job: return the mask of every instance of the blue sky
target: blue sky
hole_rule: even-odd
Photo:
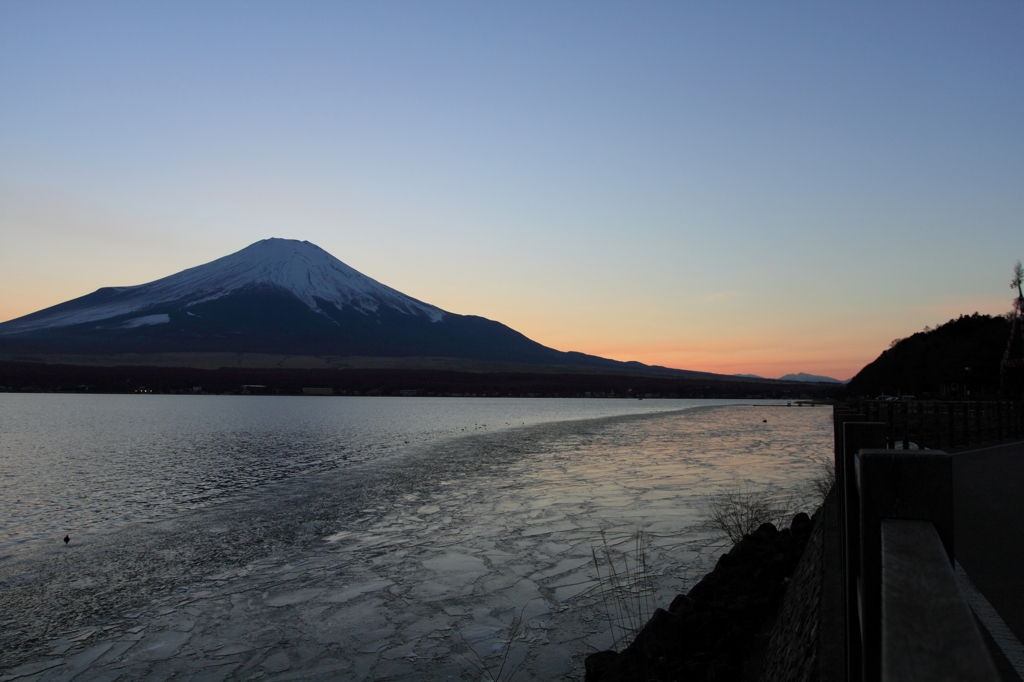
[[[0,3],[0,319],[10,319],[108,285],[138,284],[223,255],[269,235],[310,240],[375,279],[447,310],[495,318],[550,346],[679,367],[774,376],[794,370],[848,377],[897,338],[961,313],[1008,311],[1011,265],[1023,255],[1024,4],[1016,3],[319,3],[37,3]]]

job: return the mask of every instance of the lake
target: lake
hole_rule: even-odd
[[[717,489],[742,483],[791,491],[806,500],[818,457],[831,451],[831,410],[742,401],[519,399],[0,395],[3,533],[0,612],[11,615],[4,630],[1,667],[43,665],[54,680],[89,658],[79,679],[164,679],[200,670],[226,678],[459,679],[505,661],[520,666],[515,680],[581,677],[583,655],[610,646],[615,637],[593,551],[628,562],[639,529],[645,532],[650,603],[664,605],[707,571],[725,543],[699,517],[700,502]]]

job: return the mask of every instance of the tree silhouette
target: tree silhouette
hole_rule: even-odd
[[[1021,370],[1024,370],[1024,292],[1021,287],[1024,282],[1024,267],[1019,259],[1014,267],[1014,276],[1010,284],[1010,289],[1016,289],[1018,294],[1014,301],[1014,307],[1009,316],[1011,324],[1010,332],[1001,366],[1001,387],[1004,392],[1015,393],[1020,386]]]
[[[1014,303],[1014,309],[1018,316],[1024,314],[1024,292],[1022,292],[1022,283],[1024,283],[1024,267],[1022,267],[1022,263],[1019,259],[1014,267],[1014,277],[1010,284],[1010,289],[1017,288],[1018,295]]]

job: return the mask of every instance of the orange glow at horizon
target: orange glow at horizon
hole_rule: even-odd
[[[576,351],[616,360],[722,374],[754,374],[768,378],[801,372],[848,380],[885,350],[894,337],[906,336],[960,315],[979,312],[999,315],[1008,307],[1006,297],[958,297],[894,304],[883,310],[869,308],[840,313],[825,308],[762,310],[741,294],[717,294],[683,298],[683,304],[669,297],[651,298],[638,305],[627,295],[616,298],[569,287],[554,297],[544,281],[537,286],[529,276],[512,281],[484,277],[468,263],[457,274],[441,269],[417,273],[405,262],[357,264],[369,275],[403,292],[457,314],[479,315],[505,324],[541,344],[564,351]],[[115,260],[105,249],[107,244],[72,233],[55,233],[67,248],[51,249],[44,244],[8,240],[24,257],[8,261],[0,279],[0,323],[91,293],[100,287],[142,284],[232,252],[239,245],[181,240],[156,231],[129,244],[115,234],[120,250]],[[461,285],[467,279],[474,282],[473,288]]]
[[[611,347],[600,345],[587,349],[573,348],[582,352],[621,361],[633,361],[670,368],[729,375],[740,374],[753,374],[767,378],[777,378],[787,374],[800,372],[826,376],[842,380],[849,379],[867,364],[874,360],[884,349],[846,347],[842,353],[824,349],[813,351],[775,348],[765,352],[742,344],[680,344],[674,347],[648,347],[640,345],[631,348],[619,346]]]
[[[769,379],[800,372],[827,376],[841,380],[849,379],[886,349],[894,336],[889,329],[898,328],[904,337],[921,330],[924,324],[939,324],[958,315],[976,312],[999,314],[1004,302],[1001,298],[964,299],[920,307],[909,318],[928,321],[917,324],[904,320],[896,327],[891,322],[860,328],[857,334],[815,331],[810,326],[796,334],[771,329],[757,335],[739,332],[732,324],[717,329],[709,320],[703,326],[706,330],[702,335],[691,331],[674,335],[675,330],[637,321],[640,331],[590,322],[582,335],[574,332],[574,325],[556,310],[544,311],[545,315],[516,315],[511,305],[493,313],[469,309],[465,314],[479,314],[507,325],[540,343],[564,351],[575,351],[621,361],[632,361],[678,369],[730,375],[752,373]],[[129,270],[115,282],[107,281],[100,272],[82,273],[67,272],[61,277],[30,280],[22,287],[10,280],[0,303],[0,322],[11,320],[92,292],[103,286],[140,283],[153,278],[143,270],[133,273]],[[639,335],[659,339],[655,341],[636,341]],[[139,275],[132,282],[129,274]]]
[[[620,361],[632,361],[678,369],[729,375],[750,373],[770,379],[801,372],[845,380],[850,379],[887,349],[894,339],[905,337],[963,315],[975,313],[1001,315],[1007,307],[1004,297],[957,297],[905,310],[898,309],[887,314],[867,315],[861,324],[838,328],[809,318],[789,320],[792,329],[767,328],[757,334],[742,330],[731,324],[715,324],[714,320],[693,320],[701,332],[676,330],[647,324],[642,334],[657,341],[637,341],[635,333],[616,328],[584,337],[570,334],[565,326],[546,321],[531,320],[517,329],[535,340],[563,351],[576,351]]]

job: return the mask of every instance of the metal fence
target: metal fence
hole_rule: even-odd
[[[995,442],[1024,436],[1024,405],[1019,401],[974,401],[862,400],[847,403],[841,409],[861,416],[867,421],[885,423],[885,447],[909,449],[942,449],[951,450],[986,442]]]

